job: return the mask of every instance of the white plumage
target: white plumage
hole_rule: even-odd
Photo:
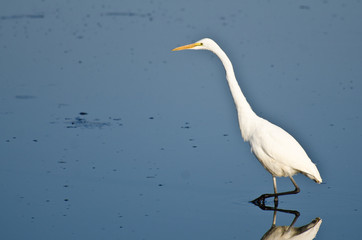
[[[235,77],[232,63],[222,49],[211,39],[205,38],[195,43],[183,46],[173,49],[175,51],[188,49],[201,50],[207,50],[211,51],[217,55],[223,63],[226,73],[226,78],[237,109],[239,124],[242,136],[244,140],[250,143],[251,149],[255,156],[268,172],[273,176],[274,188],[274,194],[264,194],[255,200],[263,200],[268,197],[275,197],[276,202],[279,195],[298,193],[299,189],[292,177],[294,175],[298,173],[302,173],[316,182],[321,183],[322,179],[315,164],[312,162],[302,147],[291,135],[281,128],[258,116],[254,113],[242,92]],[[276,182],[275,177],[290,177],[291,180],[295,187],[294,191],[282,193],[277,193]]]
[[[322,183],[322,180],[315,164],[311,161],[306,153],[299,143],[288,133],[279,127],[262,118],[258,117],[257,121],[259,122],[257,127],[249,142],[253,152],[262,165],[274,176],[281,177],[287,177],[292,176],[299,172],[305,175],[318,183]]]

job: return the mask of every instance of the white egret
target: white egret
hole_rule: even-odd
[[[211,39],[205,38],[194,43],[173,49],[175,51],[190,49],[195,50],[209,50],[218,56],[222,62],[226,72],[226,78],[235,103],[238,116],[240,130],[244,141],[249,142],[252,151],[258,160],[273,177],[274,194],[263,194],[252,202],[264,202],[266,197],[274,197],[274,201],[277,202],[280,195],[293,194],[299,193],[300,190],[292,176],[298,173],[301,173],[318,183],[322,183],[322,179],[316,166],[310,159],[302,147],[291,135],[281,128],[260,117],[253,111],[242,92],[236,79],[231,61],[220,47]],[[296,189],[292,191],[279,193],[277,191],[276,177],[289,177]]]

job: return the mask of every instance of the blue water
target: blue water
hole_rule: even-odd
[[[272,179],[250,152],[250,146],[242,140],[238,126],[235,107],[226,82],[222,65],[213,53],[196,51],[170,52],[173,48],[207,37],[214,38],[230,57],[243,92],[256,113],[287,130],[298,140],[318,167],[324,182],[320,186],[301,174],[294,177],[302,192],[296,195],[280,197],[279,208],[297,211],[301,214],[292,227],[301,227],[314,221],[315,239],[358,239],[362,216],[360,204],[362,163],[359,152],[362,141],[362,56],[362,1],[189,1],[46,1],[28,0],[2,3],[0,9],[0,193],[0,239],[260,239],[273,226],[273,211],[264,211],[248,202],[261,194],[273,191]],[[292,213],[276,212],[276,226],[289,226],[295,217]],[[289,179],[278,178],[279,191],[293,189]]]

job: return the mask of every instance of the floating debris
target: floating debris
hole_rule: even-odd
[[[45,17],[45,15],[43,14],[17,14],[13,15],[5,16],[0,16],[0,20],[7,20],[24,19],[41,19]]]
[[[101,16],[112,17],[133,17],[148,18],[149,21],[153,21],[153,18],[151,13],[145,13],[127,12],[105,12],[107,13],[102,13]]]
[[[99,129],[106,126],[109,126],[112,125],[108,122],[101,122],[101,121],[97,119],[94,121],[89,121],[84,118],[78,117],[77,117],[72,120],[65,123],[71,124],[66,127],[69,128],[85,128],[90,129],[99,128]],[[66,120],[69,120],[69,118],[66,118]]]
[[[299,8],[305,10],[310,10],[310,6],[306,5],[300,5]]]
[[[64,117],[62,123],[66,123],[66,128],[72,128],[93,129],[100,129],[104,127],[115,126],[123,126],[122,119],[123,118],[117,117],[107,117],[106,119],[107,121],[104,120],[99,118],[93,118],[92,120],[88,120],[89,116],[89,113],[84,111],[80,111],[78,116],[74,117]],[[49,123],[52,124],[59,123],[59,121],[58,121],[53,121]],[[55,119],[59,120],[59,118]]]
[[[27,100],[30,99],[35,99],[36,97],[35,96],[27,95],[18,95],[14,97],[17,99]]]
[[[185,125],[180,127],[184,129],[189,129],[190,127],[190,123],[189,122],[185,122]]]
[[[152,175],[151,176],[147,176],[145,177],[149,179],[152,178],[156,178],[157,175]]]

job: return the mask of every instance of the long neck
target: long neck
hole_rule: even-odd
[[[220,47],[213,51],[220,59],[224,66],[226,73],[226,78],[237,109],[239,124],[242,135],[244,141],[248,141],[255,128],[258,117],[254,112],[247,101],[240,88],[235,76],[232,64],[228,57]]]

